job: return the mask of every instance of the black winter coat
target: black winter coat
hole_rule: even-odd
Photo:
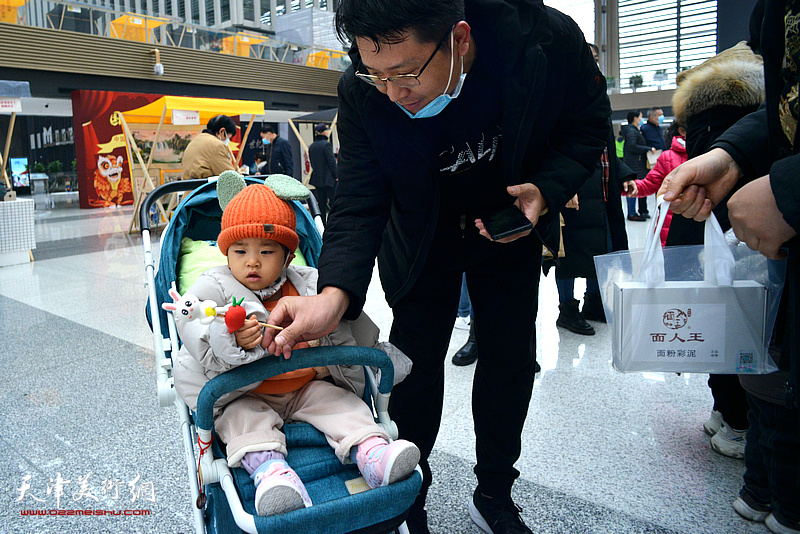
[[[278,135],[264,150],[267,156],[267,163],[262,171],[263,174],[282,174],[290,176],[294,176],[293,171],[293,157],[290,142]]]
[[[664,133],[661,127],[653,124],[647,121],[639,128],[642,135],[645,140],[645,144],[651,147],[662,150],[669,149],[668,145],[665,144]]]
[[[643,179],[647,174],[647,162],[646,155],[650,148],[647,144],[640,130],[632,124],[628,124],[621,127],[621,132],[624,139],[623,154],[623,162],[632,170],[636,173],[636,179]]]
[[[332,285],[348,292],[351,301],[344,318],[355,318],[363,306],[376,255],[387,301],[391,307],[413,286],[425,262],[436,229],[441,191],[438,185],[437,155],[423,119],[411,120],[381,92],[356,78],[354,68],[361,64],[356,46],[350,52],[353,63],[339,81],[339,179],[336,198],[329,216],[319,266],[319,289]],[[558,248],[558,210],[571,198],[594,169],[607,139],[610,108],[604,79],[593,60],[580,29],[570,18],[534,0],[465,0],[466,22],[479,20],[485,27],[495,29],[495,49],[504,51],[497,59],[497,78],[502,84],[503,118],[502,176],[495,177],[505,186],[528,182],[538,185],[550,209],[539,220],[535,232],[552,251]]]
[[[635,173],[616,156],[615,143],[610,131],[608,144],[609,162],[608,200],[604,200],[602,181],[602,165],[599,161],[596,170],[578,191],[579,209],[562,209],[562,215],[566,223],[562,229],[565,255],[557,261],[556,278],[596,278],[594,256],[621,250],[627,250],[628,245],[621,199],[622,185],[625,181],[635,179]],[[556,259],[546,259],[543,266],[545,274],[556,263]],[[607,246],[607,232],[611,233],[611,251]]]
[[[323,136],[315,136],[315,141],[310,145],[308,150],[310,163],[312,168],[312,172],[309,183],[316,188],[321,187],[334,187],[336,183],[337,171],[337,165],[332,146],[327,137]]]
[[[783,85],[780,74],[784,55],[784,28],[785,4],[783,0],[760,0],[755,12],[763,8],[763,23],[750,26],[761,30],[760,38],[753,41],[761,43],[761,51],[764,61],[766,89],[766,104],[757,111],[743,118],[719,138],[714,146],[726,150],[734,159],[742,170],[746,181],[769,175],[771,187],[779,209],[787,223],[800,235],[800,137],[796,135],[793,146],[789,144],[781,130],[778,112],[780,95]],[[800,408],[800,327],[800,236],[796,236],[786,244],[789,248],[786,281],[782,296],[782,308],[776,328],[782,339],[780,368],[791,371],[791,379],[786,388],[786,402]]]

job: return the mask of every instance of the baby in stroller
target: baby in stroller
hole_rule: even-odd
[[[331,366],[304,369],[271,378],[224,396],[215,407],[215,429],[220,439],[227,444],[227,462],[232,467],[243,466],[256,485],[255,504],[258,515],[280,514],[313,505],[302,482],[286,461],[286,440],[280,429],[287,420],[308,422],[324,434],[340,461],[356,463],[367,484],[374,489],[408,477],[418,463],[420,452],[414,444],[404,440],[389,442],[389,436],[374,420],[371,409],[358,395],[363,391],[364,375],[361,368]],[[210,300],[216,303],[240,302],[247,316],[263,322],[282,296],[311,294],[316,288],[316,269],[289,265],[298,244],[294,210],[267,185],[244,186],[241,177],[222,174],[218,185],[220,204],[224,202],[222,191],[239,182],[243,188],[225,205],[218,242],[220,251],[227,256],[228,265],[209,269],[191,286],[182,300],[188,300],[190,294],[201,301]],[[233,368],[270,355],[259,346],[245,350],[237,344],[234,332],[221,320],[176,320],[177,331],[184,343],[176,358],[174,372],[176,391],[192,410],[196,409],[198,396],[204,384],[213,377]],[[352,323],[343,322],[331,335],[318,341],[322,344],[357,344],[358,333],[377,328],[365,315]]]

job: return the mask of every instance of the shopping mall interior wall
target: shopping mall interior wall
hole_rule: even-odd
[[[313,111],[328,109],[337,106],[337,97],[330,96],[214,86],[171,82],[156,82],[145,79],[139,80],[115,77],[111,75],[97,76],[46,71],[8,68],[3,70],[3,79],[29,81],[32,95],[37,97],[69,99],[73,90],[86,89],[163,94],[182,96],[235,99],[240,100],[262,100],[266,109]]]

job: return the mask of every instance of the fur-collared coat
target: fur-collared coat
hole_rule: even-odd
[[[751,50],[744,41],[722,52],[693,68],[679,73],[677,79],[678,87],[673,96],[673,109],[676,121],[686,129],[686,151],[689,159],[705,153],[722,133],[744,116],[757,110],[765,98],[765,84],[762,58]],[[672,220],[666,245],[682,245],[703,244],[703,224],[683,217],[677,217]],[[724,201],[714,211],[724,230],[730,228]]]
[[[687,130],[687,156],[691,158],[707,152],[714,140],[729,127],[745,115],[756,110],[765,99],[765,90],[763,64],[761,56],[757,55],[742,41],[733,47],[722,52],[693,68],[679,73],[676,80],[678,85],[672,100],[673,111],[677,122]]]

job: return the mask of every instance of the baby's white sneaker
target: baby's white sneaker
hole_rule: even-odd
[[[409,476],[416,466],[420,457],[420,452],[416,445],[406,440],[398,440],[388,443],[380,438],[374,437],[366,440],[358,445],[358,451],[356,456],[358,468],[369,486],[373,489],[391,484]]]
[[[257,487],[255,497],[255,504],[258,515],[265,516],[285,513],[306,507],[312,506],[312,502],[303,483],[294,471],[288,465],[285,461],[275,460],[270,462],[263,472],[259,472],[261,468],[255,473],[254,481]]]

